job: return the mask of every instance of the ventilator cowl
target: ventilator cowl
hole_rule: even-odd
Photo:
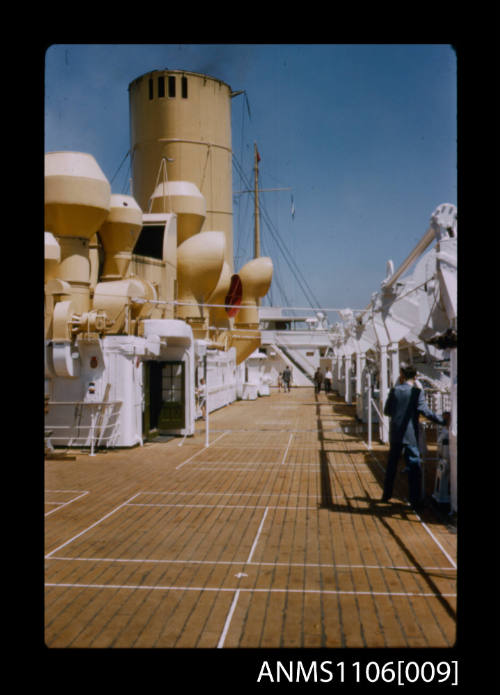
[[[133,250],[141,231],[143,218],[142,211],[133,197],[126,195],[115,195],[111,195],[110,210],[100,229],[99,234],[105,255],[104,266],[101,276],[101,280],[115,280],[125,278],[131,259]]]

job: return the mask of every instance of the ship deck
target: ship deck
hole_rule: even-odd
[[[451,647],[456,640],[456,529],[447,514],[428,501],[419,514],[407,507],[405,475],[398,473],[394,499],[388,504],[380,503],[387,448],[375,439],[369,451],[353,405],[346,405],[336,394],[315,394],[313,388],[297,388],[286,394],[273,389],[270,396],[253,401],[239,401],[209,415],[209,446],[205,447],[205,422],[198,420],[195,437],[152,441],[130,450],[69,451],[67,456],[45,459],[45,645],[50,648],[217,648]],[[427,475],[427,489],[432,487],[434,475]]]

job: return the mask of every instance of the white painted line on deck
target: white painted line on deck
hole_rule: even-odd
[[[209,447],[224,436],[227,432],[228,431],[224,431],[223,433],[212,442],[207,445],[209,446],[205,446],[198,451],[189,458],[187,459],[182,463],[175,467],[176,470],[181,468],[190,461],[194,458],[200,453],[203,452]]]
[[[410,565],[400,566],[386,566],[359,564],[323,563],[274,562],[265,562],[238,560],[217,560],[175,559],[139,558],[109,558],[52,556],[47,559],[62,561],[101,562],[112,562],[130,563],[179,564],[234,565],[243,565],[280,567],[298,567],[350,569],[380,570],[401,571],[437,571],[448,572],[454,569],[449,567],[419,567]]]
[[[75,540],[79,537],[83,535],[109,517],[128,504],[132,500],[142,493],[138,492],[103,517],[97,521],[56,548],[46,555],[45,558],[49,558],[56,552],[62,548],[66,546]]]
[[[297,506],[251,505],[212,504],[192,504],[158,503],[130,503],[126,506],[153,507],[177,507],[189,509],[190,508],[207,508],[211,509],[222,508],[247,509],[248,510],[273,508],[274,509],[298,511],[296,510],[314,510],[318,511],[318,506]]]
[[[256,446],[252,446],[245,443],[235,443],[237,444],[225,445],[220,445],[217,449],[234,449],[239,447],[243,447],[247,451],[253,451],[251,450],[260,451],[264,449],[267,451],[277,450],[281,451],[283,449],[283,445],[279,446],[269,446],[264,443]],[[319,451],[321,448],[310,448],[314,451]],[[305,447],[300,447],[302,451]]]
[[[200,460],[202,461],[197,461],[192,465],[197,466],[205,466],[210,467],[219,465],[248,466],[266,466],[264,465],[275,466],[282,464],[280,461],[234,461],[224,460],[204,461]],[[313,464],[304,464],[307,465],[315,465]]]
[[[252,465],[248,463],[242,463],[241,466],[236,468],[232,468],[227,466],[220,466],[220,462],[215,462],[212,464],[209,462],[195,462],[191,468],[191,470],[219,470],[250,471],[273,471],[277,468],[261,468],[265,465],[271,465],[278,466],[282,464],[273,464],[268,462],[264,463],[254,463],[254,468],[243,468],[242,466]],[[315,473],[318,468],[318,464],[302,464],[288,463],[287,468],[291,470],[314,468],[313,473]],[[366,470],[364,471],[348,469],[335,469],[334,473],[346,473],[358,475],[373,475],[371,470]],[[233,463],[229,465],[237,465]]]
[[[260,525],[249,555],[247,559],[248,564],[251,560],[257,544],[261,532],[269,509],[267,506],[266,508],[262,518]]]
[[[284,464],[288,453],[293,436],[293,433],[291,433],[289,439],[287,447],[284,454],[283,458],[281,462],[282,466]]]
[[[284,461],[279,462],[263,461],[249,461],[245,462],[233,461],[215,461],[211,462],[203,461],[198,461],[192,465],[199,466],[205,466],[210,467],[219,465],[240,466],[276,466],[283,465]],[[372,473],[369,469],[363,470],[359,470],[351,468],[338,468],[330,464],[329,464],[334,472],[344,473],[370,474]],[[313,464],[290,462],[286,466],[292,468],[312,468],[318,471],[319,467],[319,464]],[[339,465],[346,465],[344,464],[336,464]]]
[[[416,514],[422,524],[422,525],[427,532],[429,534],[440,549],[451,564],[454,569],[457,569],[457,565],[452,558],[447,552],[428,527],[420,518],[418,514]]]
[[[441,543],[437,539],[428,527],[422,520],[418,513],[414,512],[415,514],[426,531],[432,538],[437,545],[451,564],[453,569],[457,569],[457,565],[452,558],[443,547]],[[385,475],[385,470],[378,461],[371,451],[369,451],[377,464],[384,473]],[[367,443],[363,442],[367,449],[368,449]]]
[[[73,502],[89,493],[88,491],[84,491],[76,497],[68,501],[63,503],[59,502],[53,502],[47,501],[46,504],[55,505],[59,505],[55,508],[45,513],[45,517],[72,503]],[[56,491],[52,490],[48,490],[45,492],[79,492],[81,491],[60,490]]]
[[[234,597],[222,632],[217,648],[222,648],[227,634],[232,617],[240,594],[240,590],[238,589]]]
[[[233,434],[235,433],[256,434],[262,435],[263,434],[272,434],[276,432],[282,434],[283,432],[304,433],[311,433],[317,436],[318,428],[310,429],[293,429],[283,426],[283,422],[279,424],[276,428],[266,427],[263,429],[259,428],[237,429],[227,429],[222,431]],[[337,428],[329,429],[322,428],[322,433],[347,433]],[[212,432],[220,432],[221,430],[213,429]]]
[[[206,464],[202,465],[194,465],[190,468],[190,472],[195,473],[200,470],[207,471],[236,471],[240,472],[257,471],[265,471],[267,472],[276,470],[273,468],[244,468],[240,467],[236,468],[227,467],[209,466]]]
[[[257,493],[249,493],[240,491],[228,492],[223,492],[215,491],[217,492],[197,491],[192,492],[190,491],[185,492],[175,491],[144,491],[139,494],[148,495],[173,495],[177,496],[184,495],[190,495],[194,497],[198,495],[223,496],[255,497],[279,497],[283,496],[288,497],[288,493],[271,493],[267,492]],[[299,494],[297,495],[293,495],[294,499],[299,498],[310,498],[312,495],[304,494]],[[345,497],[345,495],[333,495],[336,497]]]
[[[339,590],[274,588],[238,588],[210,587],[202,586],[198,587],[186,586],[131,585],[109,584],[58,583],[54,582],[47,582],[44,586],[49,587],[96,589],[166,591],[195,591],[202,592],[206,591],[221,592],[246,592],[263,593],[267,592],[272,593],[288,593],[334,595],[377,596],[416,597],[447,597],[452,598],[457,596],[457,593],[393,592],[357,591]]]

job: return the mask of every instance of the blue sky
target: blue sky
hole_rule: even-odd
[[[234,193],[246,187],[237,174],[241,168],[252,181],[253,145],[258,143],[261,188],[291,188],[287,191],[261,193],[262,255],[271,255],[276,269],[269,297],[275,305],[365,308],[384,277],[387,259],[392,259],[396,269],[427,230],[430,216],[441,202],[457,203],[456,55],[451,46],[444,44],[291,44],[125,44],[59,44],[48,47],[45,63],[45,151],[72,150],[92,153],[112,185],[112,193],[128,193],[129,158],[124,159],[129,148],[128,84],[138,76],[155,69],[183,69],[208,74],[227,82],[233,90],[245,90],[246,94],[232,99],[232,152],[238,163],[233,179]],[[253,202],[248,194],[233,196],[235,271],[251,258],[253,238]],[[291,267],[281,250],[285,245],[301,272]],[[296,215],[291,215],[292,194]]]

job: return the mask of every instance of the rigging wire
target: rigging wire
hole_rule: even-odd
[[[291,269],[305,297],[311,306],[317,306],[321,303],[316,298],[292,256],[280,236],[278,231],[273,224],[265,210],[264,209],[262,217],[268,226],[271,233],[283,255],[288,262]]]
[[[131,161],[129,161],[129,164],[122,187],[122,194],[126,194],[128,190],[129,194],[130,192],[130,181],[131,165]]]
[[[280,254],[273,253],[269,246],[269,239],[268,235],[262,235],[261,244],[264,255],[266,255],[273,258],[273,281],[269,290],[265,297],[262,299],[262,303],[273,306],[276,293],[272,290],[277,290],[277,292],[281,298],[280,302],[276,302],[279,304],[289,304],[291,303],[281,283],[282,271],[281,259]],[[275,197],[273,201],[279,207],[279,200]]]
[[[266,208],[262,205],[261,210],[263,218],[270,231],[278,249],[289,266],[303,293],[307,300],[312,305],[319,305],[301,272],[280,236],[278,231],[272,222]],[[249,188],[251,187],[242,167],[233,153],[233,159],[235,167],[241,181]],[[276,274],[274,278],[277,287],[286,306],[291,304],[282,285]],[[110,182],[112,184],[118,175],[131,151],[127,150]],[[129,176],[131,169],[131,161],[129,161],[129,165],[125,175],[125,179],[121,189],[123,194],[130,185]],[[237,257],[239,256],[242,239],[241,234],[238,234]],[[244,126],[245,113],[243,109],[242,118],[242,130]],[[241,213],[241,208],[239,208],[239,216]],[[247,108],[249,111],[249,105],[247,102]],[[248,211],[248,203],[245,210]]]
[[[296,262],[279,233],[275,225],[272,221],[267,209],[263,206],[262,211],[262,220],[266,223],[271,234],[277,245],[300,287],[305,297],[311,305],[319,305],[319,304]]]
[[[240,249],[244,240],[240,231],[242,228],[246,231],[246,225],[241,224],[242,210],[242,206],[238,203],[238,224],[237,226],[238,230],[235,260],[240,258]],[[241,116],[241,124],[240,131],[241,135],[240,148],[241,157],[243,157],[245,147],[244,147],[246,127],[245,113],[245,109],[242,107]],[[245,103],[247,108],[249,122],[251,120],[250,107],[248,97],[245,90],[242,91],[245,99]],[[246,218],[248,211],[248,207],[249,201],[246,197],[244,214]],[[241,173],[242,167],[239,171],[239,180],[241,184],[242,178]],[[247,235],[244,236],[245,240]],[[243,251],[241,255],[245,252]]]
[[[121,162],[117,170],[113,176],[110,182],[111,185],[118,174],[126,159],[130,153],[130,148],[126,153]]]
[[[276,286],[282,299],[282,304],[287,305],[291,303],[287,296],[285,291],[281,284],[280,279],[280,272],[276,273],[273,273],[273,281],[267,295],[263,299],[269,298],[270,307],[274,305],[274,299],[272,291],[273,289],[273,284],[276,284]],[[262,239],[262,248],[265,254],[266,255],[271,256],[267,248],[267,240]]]
[[[234,305],[221,303],[215,304],[204,302],[199,302],[195,301],[187,302],[175,300],[157,300],[141,297],[131,297],[127,295],[108,294],[103,291],[100,296],[121,297],[135,304],[169,305],[180,306],[190,306],[202,308],[224,308],[235,309]],[[332,307],[311,307],[283,306],[282,309],[306,312],[311,311],[338,312],[336,313],[345,312],[345,307],[338,308]],[[256,307],[252,304],[248,305],[240,304],[237,309],[250,308]],[[364,313],[367,309],[349,309],[354,313]]]
[[[273,224],[265,207],[260,207],[262,218],[266,223],[272,236],[276,243],[278,249],[282,254],[296,280],[306,299],[311,306],[316,305],[317,307],[320,303],[315,296],[301,272],[295,260],[288,250],[278,231]],[[244,183],[250,191],[251,185],[234,154],[233,155],[233,160],[235,167]]]

